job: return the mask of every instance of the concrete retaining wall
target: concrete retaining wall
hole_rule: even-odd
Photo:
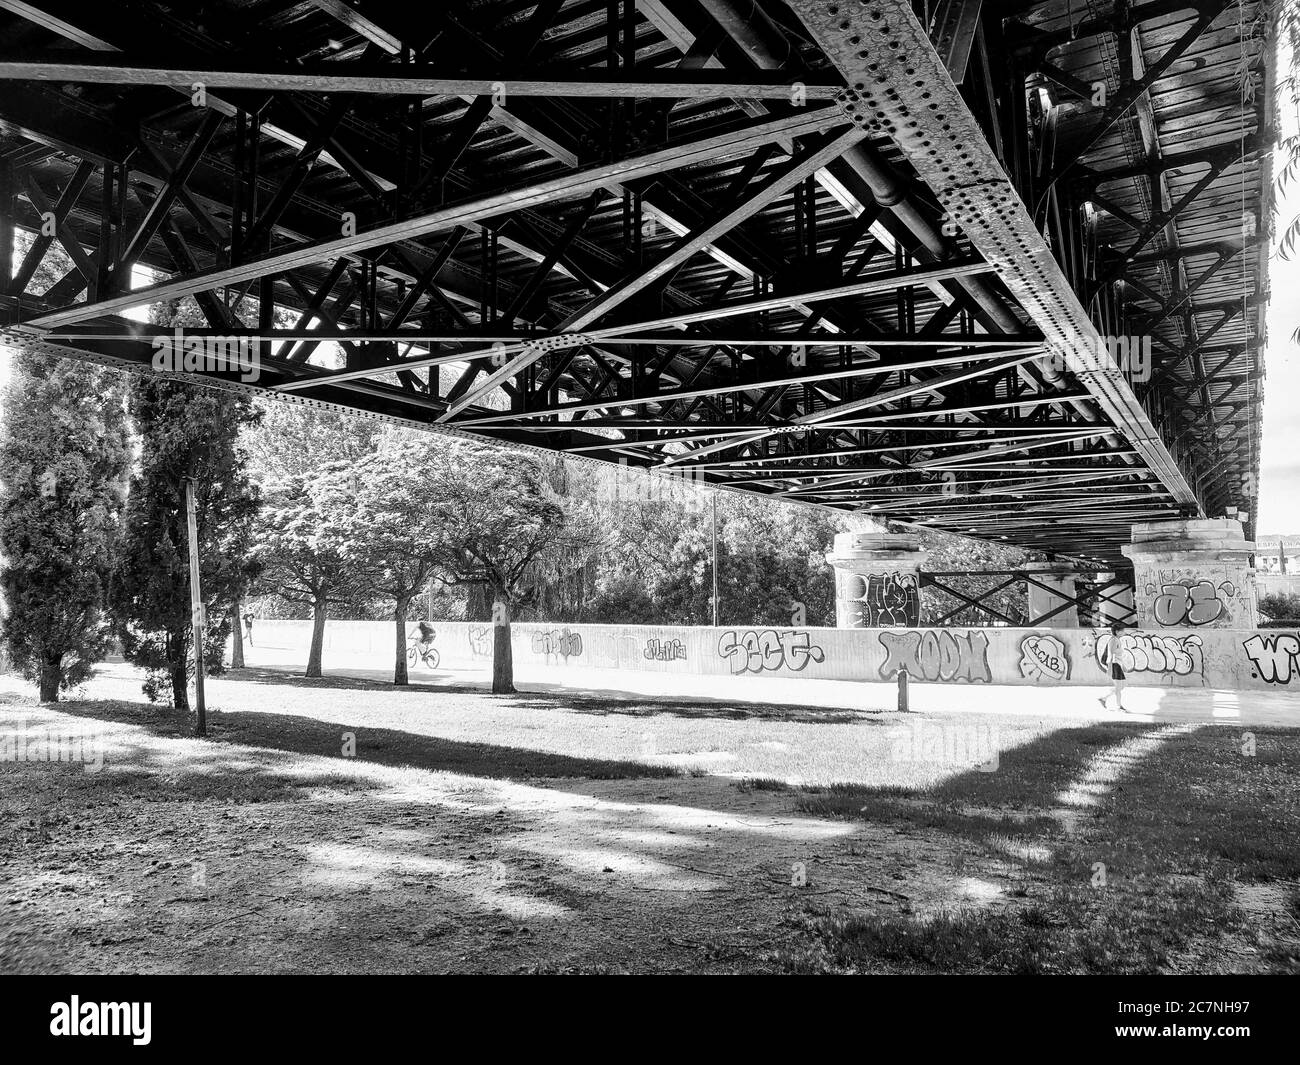
[[[1114,638],[1107,630],[982,628],[960,629],[793,629],[566,625],[517,623],[511,627],[516,666],[604,668],[718,675],[807,677],[816,679],[878,681],[894,679],[901,668],[918,682],[1036,685],[1108,683],[1110,657],[1117,655],[1131,683],[1143,686],[1278,690],[1300,676],[1300,635],[1284,630],[1166,629],[1156,633],[1128,630]],[[396,651],[392,622],[332,621],[326,624],[325,665],[391,670]],[[491,662],[491,624],[432,622],[440,669],[488,669]],[[312,624],[306,621],[256,621],[253,640],[268,646],[300,649],[305,662]],[[419,630],[409,623],[408,640]],[[418,659],[412,673],[426,669]]]

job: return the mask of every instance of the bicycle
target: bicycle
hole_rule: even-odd
[[[417,660],[422,661],[425,667],[431,669],[438,669],[440,658],[438,652],[431,641],[427,644],[422,641],[418,634],[414,634],[408,639],[407,654],[408,666],[415,667]]]

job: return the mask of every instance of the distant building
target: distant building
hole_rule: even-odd
[[[1275,574],[1300,575],[1300,534],[1261,534],[1256,536],[1256,574]]]

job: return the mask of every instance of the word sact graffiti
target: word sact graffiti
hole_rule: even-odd
[[[728,630],[721,635],[718,647],[719,656],[729,661],[729,668],[733,674],[771,672],[786,669],[800,673],[810,662],[821,663],[826,658],[822,647],[813,644],[807,631],[778,631],[769,629],[761,632],[750,630],[739,635],[734,631]]]

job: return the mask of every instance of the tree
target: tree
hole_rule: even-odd
[[[0,558],[0,590],[9,609],[0,631],[15,666],[29,679],[38,683],[40,700],[48,703],[89,676],[93,665],[105,655],[112,634],[102,611],[113,557],[119,536],[130,458],[121,374],[82,363],[18,354],[4,395],[6,416],[0,441]]]
[[[255,529],[255,556],[260,564],[259,582],[287,601],[308,605],[313,619],[312,637],[305,676],[321,677],[325,625],[330,605],[353,604],[364,592],[366,572],[346,558],[344,545],[365,535],[357,523],[357,512],[340,493],[322,487],[317,473],[298,472],[269,487]],[[348,463],[338,464],[346,472]]]
[[[259,495],[248,477],[245,454],[238,446],[239,431],[261,416],[248,398],[230,391],[155,378],[141,378],[133,390],[130,409],[141,443],[140,468],[132,480],[123,547],[115,571],[112,610],[127,659],[146,670],[145,695],[156,701],[169,689],[173,707],[188,712],[190,615],[185,497],[185,478],[195,479],[200,575],[206,617],[205,662],[210,672],[220,671],[235,601],[243,595],[257,568],[250,554],[250,541]],[[150,316],[156,326],[193,325],[198,310],[188,301],[155,305]]]
[[[333,463],[320,475],[315,496],[321,514],[333,516],[322,525],[317,547],[336,553],[358,587],[368,588],[392,600],[396,635],[394,685],[408,684],[405,627],[412,601],[427,585],[435,572],[436,539],[442,526],[438,478],[429,472],[440,443],[433,437],[418,438],[398,430],[382,435],[376,452],[358,461]],[[350,520],[342,520],[339,515],[350,515]]]
[[[611,473],[594,469],[586,479],[599,499],[600,522],[610,528],[609,547],[599,558],[593,590],[582,620],[687,625],[712,623],[713,572],[712,528],[714,492],[625,469],[611,468]],[[853,519],[822,509],[721,492],[717,495],[719,622],[732,625],[834,625],[834,578],[824,556],[835,534],[846,529]]]
[[[438,487],[440,524],[435,537],[437,568],[444,583],[485,585],[491,594],[494,633],[493,694],[514,693],[511,623],[520,609],[536,602],[542,587],[584,563],[601,536],[587,512],[576,501],[565,509],[540,462],[526,454],[479,446],[457,441],[431,455],[431,481]]]
[[[331,607],[351,607],[354,612],[365,613],[365,590],[354,567],[345,560],[337,545],[362,534],[356,527],[355,510],[345,498],[334,496],[335,505],[318,489],[325,471],[357,463],[375,453],[381,428],[374,420],[259,398],[264,417],[244,434],[251,474],[266,496],[255,534],[257,558],[262,564],[256,590],[305,607],[313,621],[313,632],[305,676],[321,677],[324,628]],[[338,523],[338,528],[326,529],[329,522]]]

